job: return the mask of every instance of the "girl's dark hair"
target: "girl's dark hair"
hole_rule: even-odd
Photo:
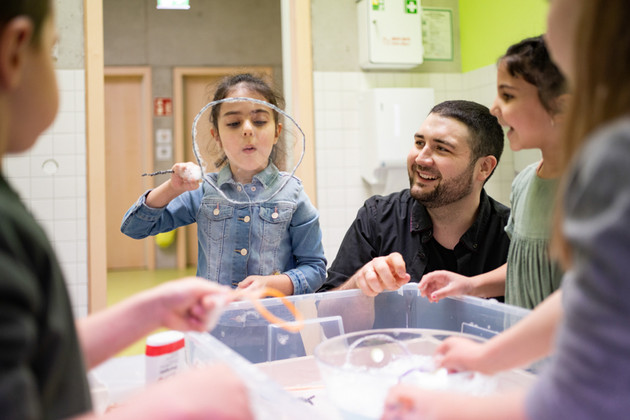
[[[284,101],[281,95],[274,90],[263,78],[247,73],[241,73],[236,75],[228,76],[221,80],[216,89],[214,94],[213,101],[216,101],[227,98],[234,89],[239,85],[244,86],[248,89],[259,94],[269,103],[281,109],[284,107]],[[281,170],[285,170],[286,156],[285,143],[281,137],[273,148],[270,157],[271,161]],[[218,119],[220,114],[221,104],[212,107],[210,115],[210,121],[215,130],[219,132]],[[222,151],[219,156],[215,161],[215,167],[220,168],[227,162],[227,158]],[[276,110],[272,110],[275,124],[277,128],[279,120],[279,114]]]
[[[33,45],[39,45],[43,23],[46,18],[51,12],[51,7],[50,0],[5,0],[0,2],[0,30],[2,30],[7,23],[18,16],[26,16],[32,20],[34,27],[34,31],[32,41]]]
[[[551,114],[559,113],[558,104],[555,99],[567,92],[567,85],[564,77],[551,59],[544,40],[542,36],[538,36],[525,39],[520,42],[509,47],[505,54],[499,59],[499,63],[505,64],[507,70],[512,77],[520,77],[537,88],[540,101],[546,110]]]

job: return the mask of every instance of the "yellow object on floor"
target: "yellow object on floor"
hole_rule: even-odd
[[[107,279],[107,305],[111,306],[138,292],[151,288],[167,281],[188,276],[194,276],[196,272],[196,267],[192,267],[184,270],[170,269],[162,269],[150,271],[146,270],[113,270],[108,272]],[[116,355],[118,356],[127,356],[144,354],[146,337],[143,338]]]

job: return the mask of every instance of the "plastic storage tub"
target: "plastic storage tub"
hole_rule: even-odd
[[[416,284],[407,284],[397,291],[385,292],[373,298],[364,296],[359,290],[341,291],[292,296],[287,298],[304,315],[305,325],[300,333],[291,333],[272,325],[261,316],[248,301],[229,304],[211,335],[253,363],[288,359],[312,354],[314,347],[325,339],[346,333],[371,329],[392,328],[422,328],[464,333],[487,339],[502,331],[527,315],[529,310],[500,303],[496,301],[471,297],[447,298],[437,303],[431,303],[420,295]],[[271,312],[282,319],[293,320],[293,316],[278,298],[264,300],[263,304]]]
[[[374,298],[366,297],[359,290],[341,291],[287,297],[304,316],[304,328],[298,333],[288,332],[266,321],[249,302],[236,302],[227,306],[216,327],[211,333],[200,334],[196,333],[186,334],[186,345],[189,364],[223,362],[232,367],[248,384],[256,419],[317,419],[336,420],[341,418],[336,406],[326,393],[324,380],[313,355],[314,349],[326,340],[356,331],[398,328],[440,331],[440,338],[455,333],[463,333],[483,339],[493,336],[526,316],[530,311],[489,300],[469,297],[443,299],[438,303],[431,303],[425,298],[420,297],[416,284],[409,284],[396,291],[382,293]],[[124,403],[125,397],[143,385],[144,356],[133,356],[129,358],[115,358],[94,371],[108,389],[110,403]],[[275,297],[261,302],[269,311],[283,319],[292,320],[291,312]]]

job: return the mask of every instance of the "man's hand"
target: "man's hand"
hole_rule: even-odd
[[[366,296],[375,296],[386,290],[396,290],[410,281],[410,276],[406,271],[406,266],[401,254],[395,252],[387,256],[375,258],[366,264],[350,278],[343,289],[359,288]]]

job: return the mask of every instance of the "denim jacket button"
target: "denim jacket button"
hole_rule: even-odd
[[[245,216],[243,219],[243,220],[245,223],[249,223],[250,221],[250,216]]]
[[[213,214],[215,215],[219,215],[220,214],[220,210],[217,208],[213,210]]]
[[[237,191],[239,191],[239,193],[242,189],[243,188],[239,185],[238,187],[237,185]]]
[[[251,189],[252,192],[256,191],[256,187],[254,186],[252,186]]]
[[[247,249],[244,248],[240,250],[240,254],[243,256],[247,255],[248,252]]]
[[[272,213],[271,217],[274,219],[277,219],[279,215],[277,214],[279,213],[276,212]]]

